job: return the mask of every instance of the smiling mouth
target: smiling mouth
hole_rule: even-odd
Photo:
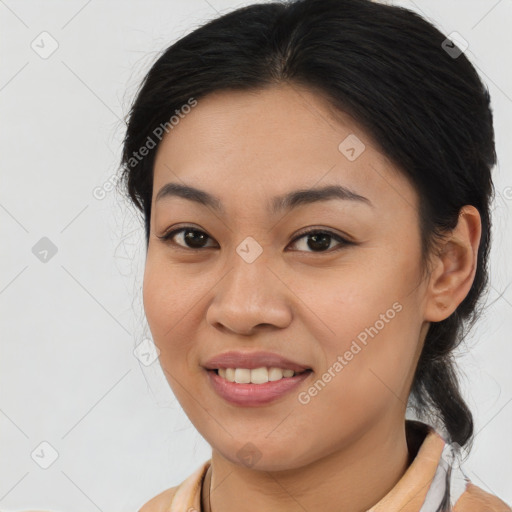
[[[298,372],[296,372],[290,369],[283,369],[276,367],[262,367],[253,369],[239,368],[221,368],[209,370],[228,382],[239,384],[264,384],[270,382],[274,382],[295,377],[302,374],[311,372],[312,370],[308,369]]]

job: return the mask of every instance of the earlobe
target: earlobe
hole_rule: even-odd
[[[426,301],[425,320],[432,322],[439,322],[450,316],[469,293],[475,276],[481,232],[481,219],[478,211],[473,205],[466,205],[460,211],[457,225],[445,238],[438,247],[438,251],[433,258],[432,269],[429,279]]]

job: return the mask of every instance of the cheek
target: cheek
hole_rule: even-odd
[[[385,307],[375,307],[375,316],[370,308],[363,312],[354,306],[351,311],[346,311],[347,316],[340,314],[335,328],[336,336],[322,339],[323,363],[318,369],[315,381],[308,387],[301,389],[302,394],[297,398],[303,406],[298,409],[305,414],[293,418],[299,428],[305,421],[312,427],[321,430],[325,439],[331,440],[342,439],[347,442],[351,435],[379,422],[384,417],[406,407],[410,383],[415,369],[418,334],[414,319],[414,309],[397,302],[390,304],[384,301]],[[326,422],[326,418],[331,418],[331,422]]]
[[[160,334],[161,329],[174,329],[175,325],[179,327],[178,321],[192,310],[195,304],[204,292],[202,291],[200,274],[193,271],[193,268],[187,268],[187,272],[183,272],[183,268],[165,257],[165,252],[156,249],[148,250],[145,267],[143,285],[143,295],[144,307],[150,326],[154,326],[156,331]]]
[[[421,288],[417,286],[419,275],[419,266],[414,256],[395,256],[391,252],[384,258],[381,252],[377,263],[368,259],[362,267],[346,268],[332,274],[333,278],[327,281],[320,287],[303,279],[299,296],[310,297],[309,302],[320,320],[310,326],[315,338],[320,341],[319,348],[322,353],[320,373],[329,372],[337,376],[331,380],[337,384],[328,385],[338,402],[342,402],[355,413],[359,407],[379,408],[379,404],[386,403],[396,395],[407,398],[407,384],[415,367],[422,321],[420,313]]]
[[[161,361],[170,364],[183,361],[191,344],[185,333],[190,333],[190,322],[194,320],[194,308],[198,311],[201,306],[200,299],[204,294],[198,286],[197,277],[185,275],[163,258],[148,252],[143,281],[143,297],[144,309],[154,342],[161,352]]]
[[[190,417],[198,421],[202,410],[196,410],[198,403],[190,398],[191,390],[194,389],[192,396],[199,396],[200,388],[195,389],[199,375],[202,371],[197,364],[198,358],[195,345],[191,343],[190,334],[193,328],[198,325],[197,313],[201,306],[200,298],[205,295],[197,285],[198,276],[194,278],[195,283],[189,283],[189,278],[170,265],[168,261],[157,255],[150,255],[148,251],[143,284],[143,295],[144,309],[153,340],[160,352],[159,357],[159,362],[165,377],[174,395]]]
[[[403,257],[399,259],[389,251],[373,251],[348,264],[330,270],[329,274],[302,275],[300,279],[293,279],[295,295],[300,296],[315,315],[307,315],[316,319],[316,338],[326,340],[329,351],[343,349],[346,343],[376,324],[380,331],[385,324],[385,329],[389,331],[388,325],[400,323],[399,315],[402,319],[406,314],[398,315],[396,310],[419,305],[419,291],[418,282],[419,268],[413,257],[409,258]]]

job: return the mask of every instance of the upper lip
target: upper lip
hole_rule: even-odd
[[[253,369],[263,367],[275,367],[283,369],[289,369],[297,372],[301,372],[305,370],[310,370],[311,368],[300,364],[275,353],[259,351],[260,352],[250,352],[228,351],[209,359],[204,365],[205,369],[213,370],[221,368],[238,368]]]

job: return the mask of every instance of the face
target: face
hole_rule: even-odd
[[[280,86],[252,92],[218,92],[201,99],[161,141],[155,160],[150,239],[145,268],[143,296],[146,315],[166,378],[188,417],[214,450],[238,465],[249,440],[259,455],[258,468],[278,470],[300,467],[348,446],[364,432],[402,422],[408,395],[427,324],[424,318],[426,287],[422,277],[417,195],[408,180],[379,151],[367,134],[346,114],[333,115],[327,103],[311,91],[294,86]],[[204,368],[209,360],[230,350],[250,354],[262,351],[274,353],[309,370],[283,385],[287,378],[265,384],[228,383],[228,387],[240,386],[247,397],[238,403],[219,394],[211,381],[225,380]],[[200,189],[218,200],[210,205],[171,193],[156,196],[169,183]],[[341,192],[327,197],[310,193],[329,186],[340,187]],[[306,192],[290,202],[276,200],[299,190]],[[253,391],[257,385],[267,386],[269,392]],[[247,395],[260,398],[250,402]]]

